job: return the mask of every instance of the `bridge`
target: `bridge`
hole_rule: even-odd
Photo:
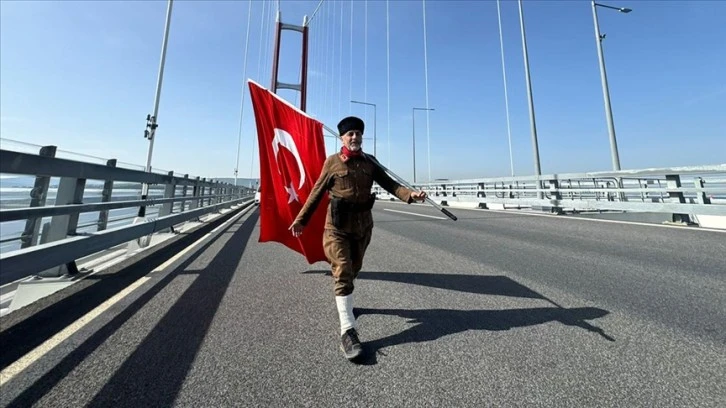
[[[340,355],[338,321],[328,263],[308,264],[301,255],[276,243],[259,243],[259,209],[253,184],[210,176],[131,165],[113,157],[80,156],[63,150],[62,141],[43,146],[2,138],[0,172],[5,178],[0,216],[0,401],[3,406],[632,406],[720,406],[726,397],[726,199],[726,164],[559,173],[413,181],[408,185],[427,191],[435,205],[457,215],[454,222],[429,203],[405,205],[375,186],[374,237],[356,286],[355,313],[365,351],[364,358],[352,365]],[[287,28],[304,31],[327,18],[341,18],[339,3],[319,2],[307,26]],[[149,116],[148,136],[153,143],[158,112]],[[265,3],[265,11],[272,13],[273,2]],[[167,28],[173,5],[168,1]]]

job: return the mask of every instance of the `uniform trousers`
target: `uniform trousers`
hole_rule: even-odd
[[[354,281],[362,268],[364,257],[372,235],[372,226],[359,233],[348,233],[333,229],[326,229],[323,236],[323,241],[324,251],[331,265],[332,273],[334,280],[334,290],[336,296],[346,296],[352,294],[354,289]]]

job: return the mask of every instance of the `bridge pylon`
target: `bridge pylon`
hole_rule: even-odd
[[[301,93],[300,104],[300,108],[304,113],[306,110],[307,83],[308,51],[308,17],[304,16],[302,26],[287,24],[281,22],[281,12],[278,10],[276,17],[276,24],[274,50],[272,72],[272,78],[271,91],[276,94],[278,89],[291,89],[296,90]],[[281,36],[283,30],[299,31],[302,35],[302,45],[301,80],[300,84],[279,82],[278,79]]]

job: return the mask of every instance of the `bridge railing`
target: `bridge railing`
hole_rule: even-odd
[[[439,180],[427,183],[419,183],[414,186],[427,192],[434,200],[446,205],[456,202],[465,203],[483,208],[495,207],[537,208],[559,213],[570,211],[578,212],[597,211],[654,212],[674,214],[675,221],[687,221],[688,215],[726,216],[726,164],[718,165],[632,170],[609,172],[563,174],[454,180]],[[377,185],[374,189],[382,199],[391,198]]]
[[[43,146],[37,154],[0,149],[0,174],[34,178],[33,188],[4,188],[0,211],[0,244],[4,250],[0,254],[0,285],[32,275],[50,277],[77,273],[76,260],[125,244],[138,249],[148,245],[152,234],[160,232],[171,232],[188,221],[198,220],[201,216],[240,204],[251,204],[254,193],[252,189],[197,177],[179,176],[171,172],[163,174],[116,167],[116,160],[108,160],[105,165],[54,157],[56,146]],[[147,197],[140,196],[141,187],[145,182],[149,187]]]

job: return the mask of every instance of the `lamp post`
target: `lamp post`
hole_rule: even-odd
[[[413,182],[416,183],[416,163],[415,142],[415,110],[430,111],[434,111],[434,108],[422,108],[412,107],[412,139],[413,161]]]
[[[168,0],[167,9],[160,61],[155,94],[153,114],[147,115],[147,125],[143,136],[149,140],[149,144],[145,172],[151,172],[151,163],[155,136],[156,128],[159,126],[157,122],[160,97],[164,70],[167,47],[172,10],[173,0]],[[148,193],[149,187],[147,183],[143,183],[142,188],[142,199],[146,200]],[[139,207],[138,217],[145,217],[145,206]]]
[[[593,16],[595,33],[600,69],[604,101],[609,134],[613,170],[620,170],[620,163],[615,132],[612,112],[608,85],[603,52],[602,41],[606,37],[600,33],[599,24],[597,14],[597,6],[616,10],[622,13],[630,13],[632,10],[628,8],[615,7],[597,3],[595,1],[591,1]]]
[[[530,121],[531,133],[533,148],[535,171],[536,176],[541,175],[541,170],[539,153],[537,136],[535,115],[530,74],[528,55],[524,22],[522,4],[522,0],[519,0],[519,12],[521,33],[523,48],[524,65],[525,69],[528,98]],[[541,192],[537,194],[541,199]]]
[[[376,108],[376,104],[351,100],[351,103],[353,103],[371,106],[374,108],[374,142],[373,147],[374,152],[373,155],[376,156],[377,142],[377,136],[376,138],[377,130]]]

